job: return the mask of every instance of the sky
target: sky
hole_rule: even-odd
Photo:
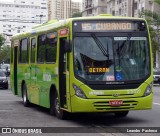
[[[13,2],[15,0],[0,0],[1,1],[9,2]],[[77,2],[82,2],[82,0],[71,0]]]
[[[9,2],[13,2],[15,0],[0,0],[1,1]]]
[[[82,0],[73,0],[71,1],[78,2],[82,2]]]

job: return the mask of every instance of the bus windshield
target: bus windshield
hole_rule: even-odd
[[[98,36],[90,34],[92,35],[88,36],[78,36],[74,38],[74,69],[75,75],[89,81],[120,81],[139,80],[145,78],[150,72],[150,67],[149,63],[150,59],[149,50],[149,46],[147,37],[136,37],[130,36],[126,37],[126,36],[122,37],[106,36]]]

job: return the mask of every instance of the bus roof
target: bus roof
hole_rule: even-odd
[[[111,19],[115,19],[119,20],[118,19],[124,20],[128,19],[126,20],[146,20],[142,18],[129,17],[113,16],[106,14],[100,14],[102,15],[95,16],[81,17],[71,18],[63,20],[52,20],[42,24],[38,25],[34,27],[28,31],[18,34],[14,35],[11,40],[13,40],[19,38],[28,37],[26,36],[34,35],[38,33],[42,33],[46,31],[51,30],[58,28],[65,27],[63,26],[68,26],[70,22],[74,21],[85,20],[96,20]]]

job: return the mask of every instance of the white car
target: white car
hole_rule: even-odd
[[[5,72],[6,76],[9,76],[10,74],[10,64],[2,64],[1,63],[0,68]]]
[[[8,89],[9,84],[8,86],[8,80],[4,72],[0,69],[0,88],[3,88]]]

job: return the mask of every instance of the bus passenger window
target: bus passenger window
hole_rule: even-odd
[[[52,62],[50,63],[55,62],[56,62],[56,58],[57,46],[57,33],[55,32],[51,33],[49,33],[47,34],[46,47],[46,62],[50,62],[48,63]]]
[[[35,62],[35,55],[36,43],[36,39],[34,38],[32,38],[31,43],[31,55],[30,62],[33,63]]]
[[[19,62],[22,63],[28,63],[28,39],[27,38],[22,40],[21,41],[19,49]]]
[[[46,41],[46,35],[40,35],[38,38],[38,43],[37,47],[38,45],[37,54],[37,62],[40,63],[44,63],[46,54],[45,49],[47,48],[45,47]]]

